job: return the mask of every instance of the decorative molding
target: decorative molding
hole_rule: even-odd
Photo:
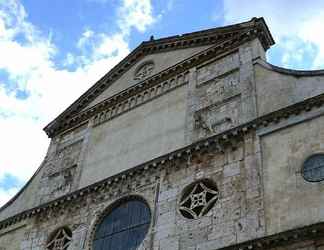
[[[93,124],[95,126],[112,119],[124,113],[158,97],[176,88],[188,83],[188,76],[189,72],[185,72],[160,83],[134,96],[132,96],[120,103],[117,103],[107,109],[102,111],[95,116]]]
[[[172,167],[182,162],[186,163],[189,158],[203,154],[210,151],[223,152],[225,148],[232,147],[234,149],[238,142],[243,140],[244,135],[259,128],[268,126],[272,124],[276,124],[281,120],[286,119],[292,116],[298,115],[303,112],[307,112],[324,105],[324,94],[322,94],[273,112],[246,123],[225,131],[221,133],[196,142],[190,145],[156,158],[113,176],[106,179],[65,195],[57,199],[39,206],[22,212],[8,218],[0,222],[0,230],[1,230],[20,221],[47,213],[51,210],[69,206],[74,204],[76,210],[82,206],[82,202],[87,202],[86,197],[92,194],[100,194],[104,190],[110,190],[107,195],[119,194],[121,190],[114,188],[119,183],[126,183],[125,180],[133,178],[157,178],[158,172],[165,168]],[[121,184],[119,187],[131,188]],[[80,202],[75,201],[80,200]]]
[[[263,18],[255,18],[250,21],[243,24],[245,25],[240,24],[198,32],[183,35],[164,39],[160,39],[152,42],[143,43],[92,87],[53,121],[44,128],[44,130],[50,138],[88,119],[109,106],[122,102],[129,97],[145,90],[146,88],[151,87],[166,79],[181,73],[203,62],[226,52],[240,45],[257,37],[260,39],[265,49],[269,48],[274,42],[264,21]],[[167,49],[173,49],[211,44],[215,44],[216,41],[216,45],[197,54],[129,88],[122,92],[107,99],[92,107],[80,112],[85,107],[123,74],[132,65],[145,55],[166,50]]]
[[[308,226],[287,231],[260,238],[254,239],[253,240],[237,244],[222,248],[218,250],[246,250],[257,249],[262,250],[267,249],[271,249],[282,246],[289,245],[300,242],[304,240],[309,240],[322,239],[324,235],[324,222]]]
[[[155,67],[155,65],[153,61],[148,61],[146,62],[145,62],[141,65],[140,66],[135,72],[134,76],[134,80],[139,80],[139,81],[143,80],[152,74],[153,71]]]
[[[259,58],[253,62],[255,63],[253,64],[257,64],[264,68],[280,73],[288,75],[292,75],[298,77],[303,77],[320,76],[324,76],[324,70],[299,70],[289,69],[277,66],[269,63]]]

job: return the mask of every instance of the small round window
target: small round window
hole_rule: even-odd
[[[316,182],[323,181],[324,179],[324,154],[317,154],[310,156],[304,163],[302,173],[305,180],[311,182]]]
[[[191,219],[196,219],[203,216],[208,213],[208,212],[213,206],[219,197],[219,193],[217,188],[215,184],[210,180],[204,179],[189,185],[184,190],[180,201],[179,208],[180,213],[185,217]]]
[[[114,207],[109,214],[104,217],[101,222],[98,226],[95,233],[93,245],[93,250],[113,250],[117,249],[122,250],[131,250],[136,249],[141,243],[144,239],[147,233],[149,228],[151,215],[150,210],[146,203],[140,200],[131,200],[122,203]]]

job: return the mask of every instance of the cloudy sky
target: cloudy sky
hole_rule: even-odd
[[[124,57],[142,41],[153,35],[157,38],[225,25],[248,20],[253,16],[264,17],[276,41],[276,45],[267,52],[268,61],[276,65],[298,69],[313,69],[324,68],[324,0],[313,0],[311,5],[307,0],[295,0],[293,5],[291,0],[260,0],[256,1],[244,0],[81,0],[0,0],[0,207],[17,192],[39,166],[46,152],[49,141],[42,128],[52,120],[97,80]]]

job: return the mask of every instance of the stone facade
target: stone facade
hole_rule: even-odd
[[[324,250],[324,208],[324,181],[310,182],[303,177],[304,161],[313,155],[321,155],[324,151],[323,117],[324,111],[324,71],[294,71],[273,66],[265,61],[265,52],[274,42],[263,19],[256,18],[244,23],[162,39],[144,42],[44,129],[51,138],[51,143],[44,161],[33,177],[13,199],[0,209],[0,250],[26,250],[55,249],[82,250],[127,249],[127,237],[135,237],[134,229],[140,230],[141,226],[129,226],[119,231],[110,232],[110,227],[117,228],[126,216],[114,216],[115,223],[107,221],[108,216],[128,208],[130,201],[137,201],[150,210],[148,229],[144,229],[144,239],[138,242],[138,249],[163,250],[269,249],[278,250],[298,249],[307,250]],[[98,247],[95,242],[99,234],[106,239],[104,246]],[[112,248],[107,247],[112,242],[120,242]],[[117,240],[126,231],[128,236]],[[135,220],[142,215],[134,215]],[[319,164],[313,171],[321,168]]]

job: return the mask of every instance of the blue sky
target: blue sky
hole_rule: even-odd
[[[261,0],[257,1],[243,0],[205,0],[199,1],[189,0],[56,0],[0,0],[0,153],[0,205],[4,204],[30,177],[41,163],[46,152],[49,141],[42,129],[46,124],[54,118],[104,74],[144,40],[148,40],[151,35],[157,38],[231,24],[248,20],[255,16],[265,18],[277,44],[267,52],[267,58],[271,63],[285,67],[299,69],[315,69],[324,68],[324,34],[323,30],[324,16],[324,1],[316,0],[312,1],[296,0],[292,6],[291,0]]]

